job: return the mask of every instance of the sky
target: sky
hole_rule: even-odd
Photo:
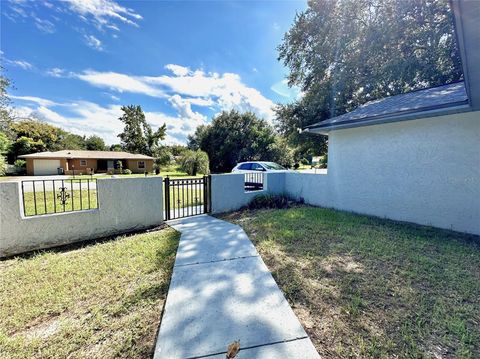
[[[198,125],[210,123],[212,117],[224,110],[252,111],[270,122],[274,116],[272,109],[275,103],[289,103],[299,96],[299,90],[286,86],[287,69],[277,60],[278,54],[276,48],[293,22],[296,13],[306,9],[306,1],[135,1],[89,0],[49,1],[1,0],[1,60],[7,77],[13,81],[14,89],[8,90],[19,118],[33,114],[44,121],[81,135],[100,135],[108,144],[119,143],[118,135],[123,127],[119,119],[122,105],[141,105],[148,121],[154,129],[166,122],[168,131],[164,144],[185,144],[188,135],[193,133]]]

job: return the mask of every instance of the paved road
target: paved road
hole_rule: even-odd
[[[241,349],[236,359],[256,358],[262,359],[296,358],[309,359],[320,358],[314,347],[255,248],[241,227],[206,215],[166,222],[181,233],[181,236],[168,295],[156,345],[154,359],[197,358],[225,358],[228,344],[240,339]]]

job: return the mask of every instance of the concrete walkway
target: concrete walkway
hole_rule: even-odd
[[[181,236],[168,295],[156,345],[154,359],[191,358],[225,358],[228,344],[240,339],[241,349],[236,358],[251,358],[272,359],[287,358],[318,359],[319,356],[311,342],[255,248],[241,227],[206,215],[202,215],[169,222],[170,226],[181,232]]]

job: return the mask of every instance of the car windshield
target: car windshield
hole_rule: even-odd
[[[287,169],[277,163],[271,162],[265,162],[261,164],[266,168],[270,170],[285,170]]]

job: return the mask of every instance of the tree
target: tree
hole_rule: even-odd
[[[7,93],[8,89],[12,86],[10,79],[3,75],[3,71],[4,71],[2,66],[0,66],[0,70],[1,74],[0,75],[0,131],[8,135],[10,130],[9,126],[13,120],[11,101]]]
[[[23,136],[17,138],[15,142],[11,145],[11,149],[9,155],[13,156],[13,160],[16,160],[18,156],[28,154],[42,152],[47,150],[45,143],[41,140],[36,141],[29,137]]]
[[[60,139],[63,131],[59,128],[37,120],[33,119],[18,121],[11,123],[10,128],[14,133],[16,138],[26,137],[32,140],[32,142],[42,142],[44,146],[45,150],[51,151],[55,151],[61,149],[61,145]]]
[[[125,113],[118,119],[125,124],[124,131],[120,134],[118,136],[121,140],[123,148],[129,152],[143,154],[151,156],[159,145],[159,142],[165,138],[166,130],[166,124],[153,131],[150,125],[146,121],[144,113],[140,106],[131,105],[129,106],[122,106],[121,110]]]
[[[86,148],[87,150],[98,151],[103,151],[107,148],[106,147],[104,140],[100,137],[96,135],[93,135],[86,138],[85,142]]]
[[[214,172],[229,172],[238,162],[252,160],[277,161],[282,158],[284,153],[276,148],[276,135],[273,128],[264,120],[259,118],[254,114],[250,112],[241,114],[237,111],[233,110],[229,112],[224,112],[213,118],[212,122],[208,125],[199,126],[193,136],[189,136],[189,140],[188,147],[195,150],[200,149],[208,154],[210,161],[210,169]]]
[[[10,149],[11,143],[10,139],[7,136],[4,132],[0,132],[0,176],[6,175],[5,174],[6,168],[6,160],[5,156],[9,149]]]
[[[164,147],[160,147],[155,153],[154,155],[155,159],[155,167],[159,169],[162,167],[168,166],[174,162],[174,157],[172,153],[169,148],[169,147],[165,146]]]
[[[115,144],[111,145],[109,150],[112,151],[119,152],[123,151],[123,147],[119,144]]]
[[[86,149],[85,136],[83,136],[67,132],[67,131],[61,129],[59,130],[58,139],[57,150],[82,150]]]
[[[298,135],[298,128],[345,113],[368,101],[421,88],[444,84],[462,79],[461,61],[455,39],[452,13],[446,0],[362,0],[354,1],[332,0],[309,0],[307,9],[297,15],[291,28],[285,35],[282,44],[278,47],[280,60],[289,68],[288,84],[298,86],[304,95],[292,104],[278,106],[276,110],[279,129],[292,145],[298,146],[300,141],[305,141],[307,151],[303,148],[300,152],[324,151],[326,147],[325,138],[316,140],[310,135]]]
[[[5,155],[9,150],[11,145],[11,141],[8,137],[4,132],[0,132],[0,155]]]
[[[209,159],[208,154],[200,150],[192,151],[194,150],[186,150],[183,155],[181,162],[181,169],[189,175],[194,176],[198,173],[207,174],[209,173]]]

